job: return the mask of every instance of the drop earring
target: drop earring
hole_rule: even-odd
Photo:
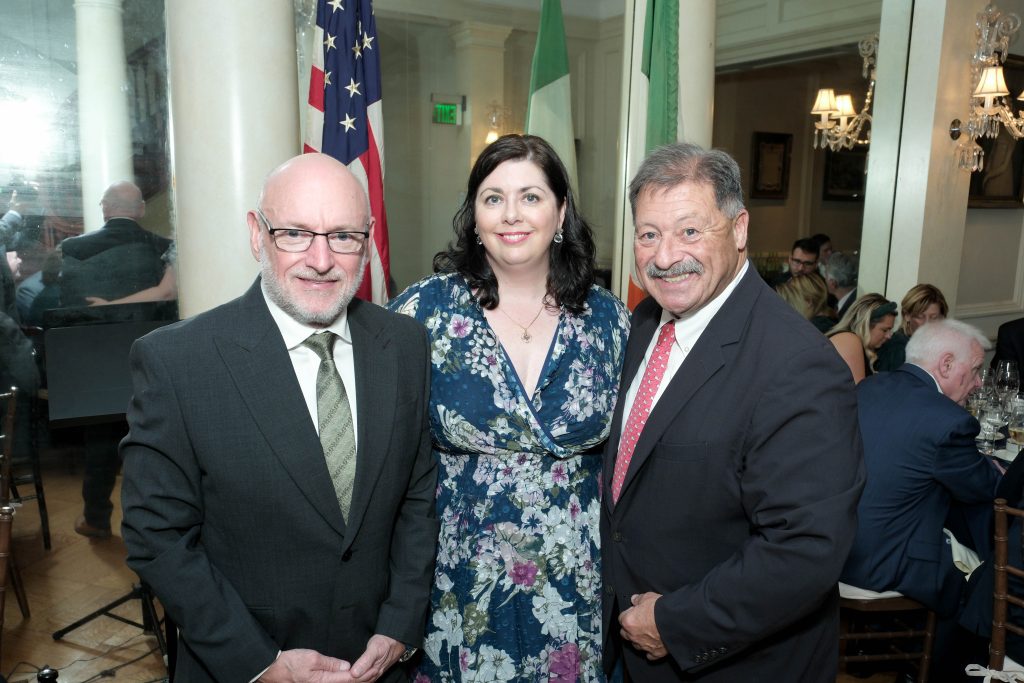
[[[561,244],[564,239],[561,229],[554,234],[553,241],[556,244]]]

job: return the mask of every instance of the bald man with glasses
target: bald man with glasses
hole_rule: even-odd
[[[182,632],[175,677],[185,681],[316,681],[328,683],[404,680],[398,661],[410,658],[423,637],[438,528],[434,510],[436,465],[431,455],[427,416],[430,364],[425,330],[416,321],[353,298],[363,274],[372,225],[366,193],[348,169],[328,156],[310,154],[290,160],[269,175],[256,207],[247,216],[252,254],[261,263],[261,276],[242,297],[197,317],[155,332],[136,342],[131,358],[135,393],[128,414],[130,433],[121,446],[125,461],[123,532],[130,565],[152,588]]]

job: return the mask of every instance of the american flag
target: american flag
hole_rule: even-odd
[[[321,152],[331,155],[347,165],[367,190],[375,225],[365,277],[357,296],[380,304],[387,303],[390,272],[387,222],[383,194],[383,133],[380,58],[372,0],[318,0],[314,46],[310,83],[308,116],[304,152]]]

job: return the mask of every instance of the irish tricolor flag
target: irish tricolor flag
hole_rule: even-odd
[[[572,121],[569,67],[563,19],[560,0],[542,0],[540,24],[533,61],[525,132],[545,138],[558,154],[569,173],[574,189],[578,190],[574,137]]]

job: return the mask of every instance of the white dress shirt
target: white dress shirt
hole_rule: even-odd
[[[314,427],[319,434],[316,388],[316,380],[320,364],[320,357],[311,349],[302,344],[313,333],[329,331],[338,336],[333,347],[333,357],[347,393],[355,433],[357,434],[357,406],[353,348],[346,307],[336,320],[325,329],[315,328],[298,322],[273,302],[267,294],[265,286],[261,284],[263,295],[270,312],[282,335]]]
[[[675,320],[675,342],[672,346],[664,375],[650,406],[652,411],[668,385],[708,325],[724,304],[748,269],[750,263],[745,261],[738,274],[721,293],[701,308],[678,317],[663,309],[660,324],[653,335],[645,354],[643,361],[638,369],[624,398],[623,413],[623,428],[629,415],[647,365],[653,353],[661,329],[667,322]]]

